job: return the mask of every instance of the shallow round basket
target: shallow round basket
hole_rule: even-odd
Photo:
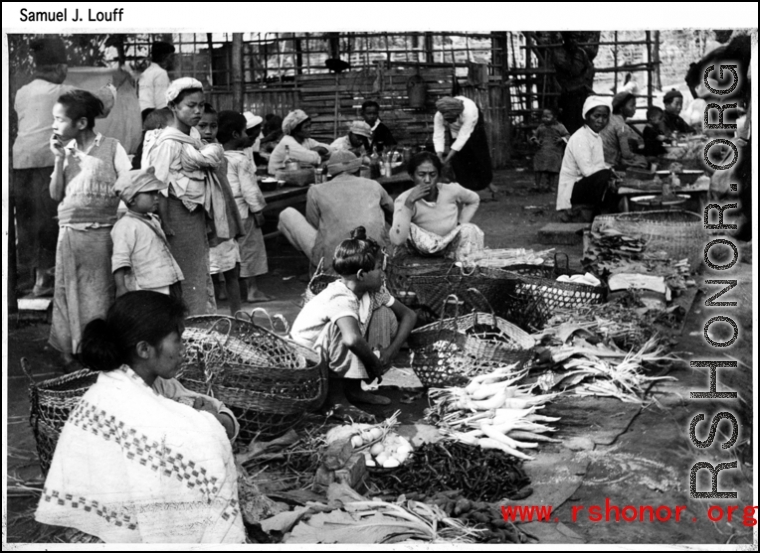
[[[671,210],[654,210],[625,213],[596,217],[592,225],[592,232],[599,232],[605,229],[613,229],[631,237],[645,240],[647,252],[665,251],[676,261],[687,258],[692,271],[702,267],[704,249],[707,239],[702,215],[684,210],[673,209]]]
[[[637,205],[651,209],[666,206],[675,206],[682,205],[689,200],[689,195],[679,194],[674,196],[665,198],[661,195],[649,195],[633,197],[629,200]]]

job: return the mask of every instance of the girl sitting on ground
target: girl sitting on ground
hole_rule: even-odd
[[[390,403],[389,398],[362,391],[361,380],[369,382],[382,376],[416,324],[416,313],[392,297],[383,284],[384,254],[375,240],[367,239],[364,227],[358,227],[351,233],[351,239],[343,241],[335,250],[333,268],[340,278],[306,304],[295,320],[291,333],[293,340],[304,346],[321,350],[328,360],[330,371],[328,405],[338,417],[350,417],[356,420],[366,418],[366,413],[348,405],[348,402],[386,405]]]
[[[218,400],[187,390],[175,378],[183,359],[181,339],[185,309],[180,299],[150,291],[134,291],[117,298],[105,317],[90,322],[84,330],[81,352],[83,363],[99,373],[97,381],[82,397],[62,429],[35,518],[41,523],[73,528],[109,543],[241,543],[246,540],[238,498],[237,471],[230,441],[237,435],[238,425],[232,413]]]

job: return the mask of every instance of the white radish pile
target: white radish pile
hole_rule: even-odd
[[[539,441],[552,442],[560,441],[543,435],[556,429],[542,423],[555,422],[560,419],[536,414],[536,410],[543,408],[544,404],[556,398],[560,393],[537,395],[530,393],[537,386],[516,385],[528,371],[514,372],[514,365],[500,369],[488,374],[474,377],[465,388],[431,389],[428,395],[434,403],[432,411],[440,415],[440,422],[449,436],[459,441],[487,449],[498,449],[522,459],[534,459],[520,449],[536,449]]]

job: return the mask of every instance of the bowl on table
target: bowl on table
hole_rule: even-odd
[[[268,177],[260,180],[259,185],[260,189],[265,192],[277,190],[279,181],[276,178]]]

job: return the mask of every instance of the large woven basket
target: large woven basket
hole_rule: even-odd
[[[607,291],[606,287],[556,281],[556,276],[567,273],[549,265],[514,265],[506,268],[517,276],[518,282],[514,290],[514,300],[504,316],[508,320],[529,331],[541,330],[558,308],[570,308],[581,305],[602,303],[606,297]]]
[[[461,303],[460,310],[465,313],[484,309],[483,297],[499,316],[502,310],[508,310],[513,298],[511,294],[517,281],[513,274],[501,269],[481,267],[467,268],[457,266],[450,262],[442,265],[429,265],[428,268],[402,269],[397,265],[389,263],[387,274],[387,285],[390,292],[396,297],[403,297],[411,292],[415,295],[418,305],[426,307],[441,319],[443,315],[445,301],[451,294],[456,295]],[[478,290],[480,294],[473,294],[472,289]]]
[[[60,433],[71,412],[78,404],[82,396],[96,381],[99,373],[84,369],[71,374],[39,382],[34,381],[30,368],[26,359],[21,359],[22,369],[29,379],[30,413],[30,422],[35,438],[41,469],[45,475],[48,471]]]
[[[185,362],[178,378],[186,387],[197,392],[212,395],[226,404],[235,414],[241,427],[238,439],[244,445],[255,437],[269,438],[278,436],[301,423],[305,415],[321,406],[327,395],[327,365],[316,352],[279,336],[247,320],[216,315],[191,317],[186,320],[186,329],[183,338],[187,341]]]
[[[704,247],[708,240],[704,227],[703,217],[699,214],[683,210],[655,210],[625,213],[596,217],[592,225],[592,232],[598,232],[607,229],[613,229],[631,237],[644,239],[646,243],[647,252],[660,251],[665,251],[675,260],[688,259],[691,269],[695,270],[702,267]]]

